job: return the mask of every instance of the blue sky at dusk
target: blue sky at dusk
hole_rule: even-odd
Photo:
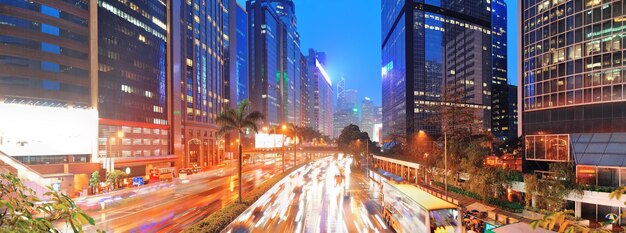
[[[380,1],[376,0],[294,0],[298,22],[298,30],[301,36],[301,49],[306,56],[310,47],[327,53],[327,71],[331,77],[334,86],[343,74],[346,80],[346,88],[359,90],[359,102],[366,96],[371,98],[376,105],[380,105],[382,92],[381,83],[381,30]],[[508,58],[509,83],[517,84],[517,68],[516,57],[517,41],[516,22],[517,16],[516,9],[517,3],[513,0],[504,0],[507,4]],[[237,0],[239,4],[245,7],[245,0]]]

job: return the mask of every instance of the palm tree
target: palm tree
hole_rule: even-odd
[[[258,128],[257,123],[264,118],[263,114],[257,111],[253,111],[248,114],[250,102],[246,99],[241,101],[237,109],[227,109],[220,114],[217,118],[216,121],[219,127],[218,135],[224,135],[233,132],[238,133],[238,138],[239,142],[238,147],[238,180],[239,186],[238,195],[240,204],[242,201],[242,146],[241,135],[247,130],[251,130],[258,133]]]

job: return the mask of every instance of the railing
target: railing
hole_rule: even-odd
[[[51,184],[50,179],[46,179],[40,173],[29,167],[12,157],[8,155],[1,151],[0,152],[0,159],[3,163],[16,169],[17,172],[17,176],[25,181],[24,183],[31,187],[32,189],[36,191],[38,195],[42,195],[41,191],[46,191],[45,187],[50,186]],[[5,168],[1,169],[9,170]]]

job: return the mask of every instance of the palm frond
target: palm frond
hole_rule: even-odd
[[[243,121],[242,124],[241,128],[244,129],[249,129],[256,133],[259,131],[257,122],[249,121]]]
[[[238,128],[228,125],[224,125],[222,126],[221,126],[218,132],[218,136],[223,136],[232,132],[238,130]]]
[[[240,102],[238,107],[237,112],[240,118],[244,118],[244,117],[247,112],[248,108],[250,105],[251,104],[249,100],[247,99],[245,99]]]
[[[254,111],[247,115],[246,115],[244,119],[242,120],[245,122],[252,122],[256,123],[264,119],[264,115],[260,112],[258,111]]]
[[[236,114],[235,110],[231,109],[227,109],[219,115],[216,119],[216,123],[221,127],[225,126],[229,126],[235,128],[239,128],[239,120],[236,116]]]

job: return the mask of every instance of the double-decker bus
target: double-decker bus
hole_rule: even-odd
[[[389,181],[382,179],[383,191],[383,202],[384,216],[389,226],[399,233],[460,233],[462,228],[459,213],[459,207],[451,203],[430,194],[422,190],[415,186],[408,184],[397,183],[393,181]]]

